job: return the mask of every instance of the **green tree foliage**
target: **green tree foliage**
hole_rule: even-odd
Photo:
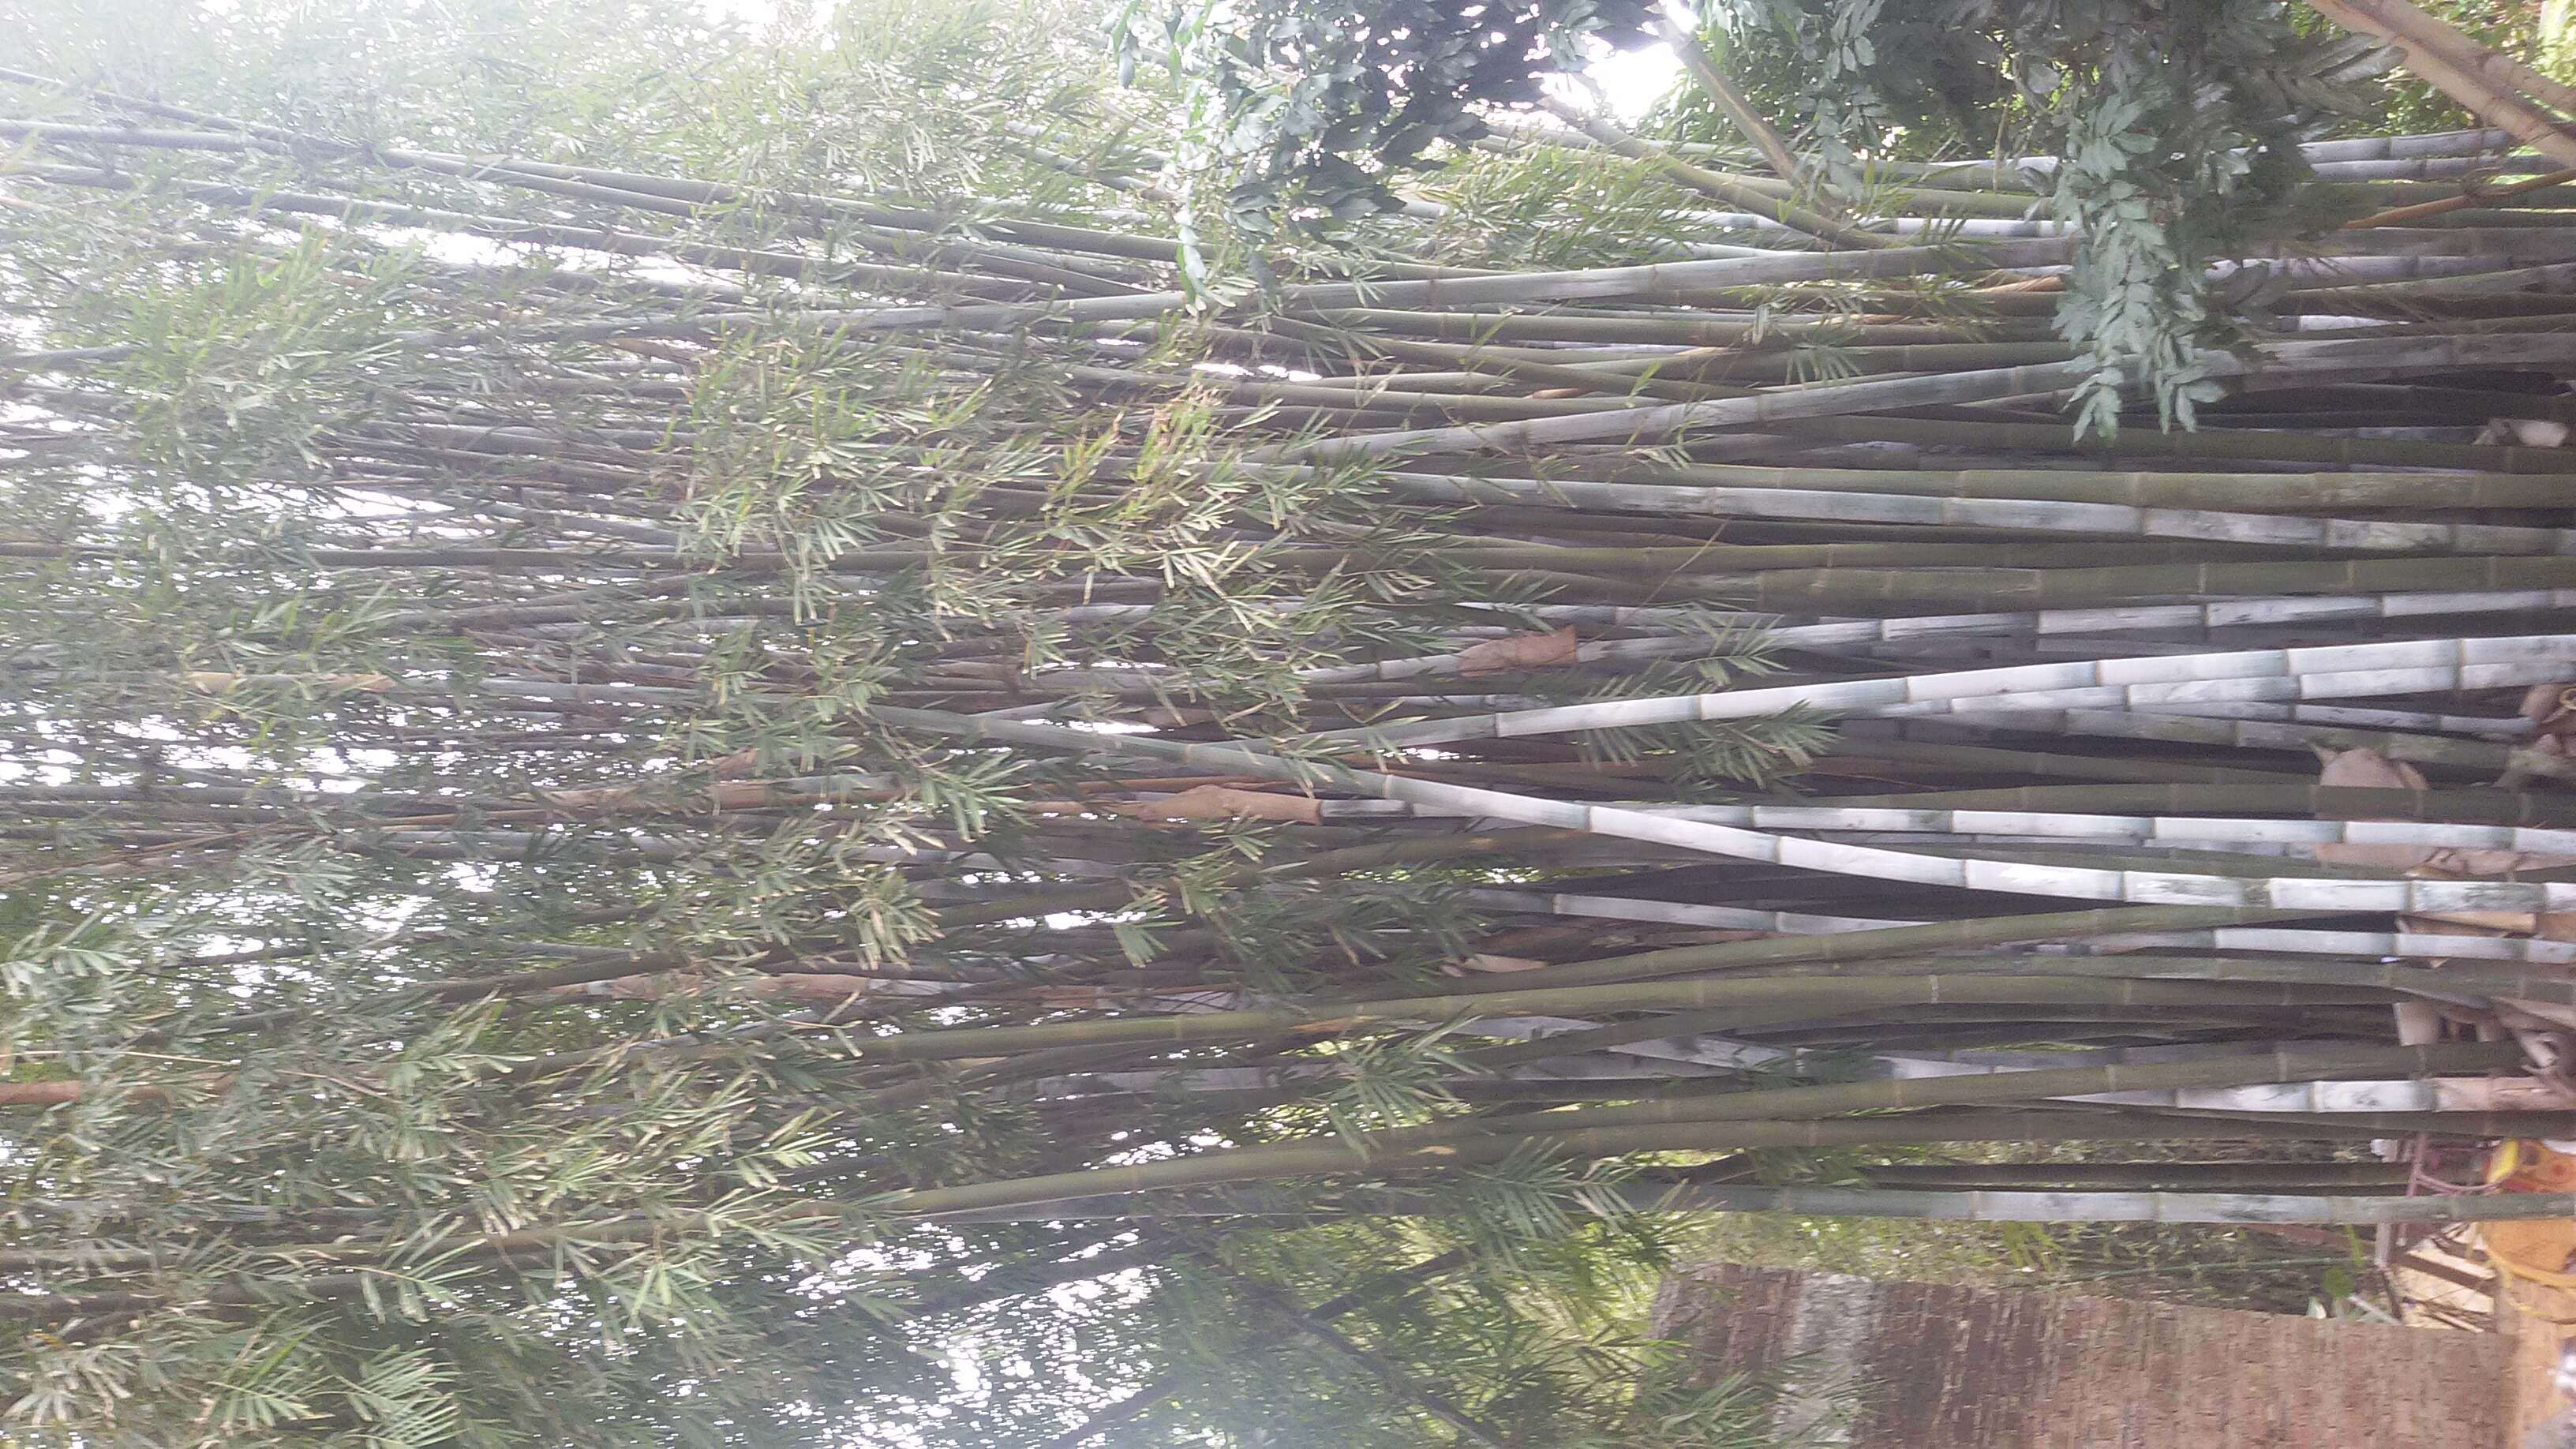
[[[2284,206],[2305,171],[2293,143],[2338,97],[2318,75],[2339,52],[2292,25],[2292,6],[2153,0],[2116,4],[1999,0],[1891,6],[1880,0],[1730,0],[1719,13],[1770,67],[1798,79],[1789,101],[1832,177],[1854,185],[1894,137],[1964,141],[2000,156],[2056,157],[2041,185],[2050,213],[2081,237],[2057,321],[2062,335],[2087,347],[2101,369],[2084,392],[2079,430],[2115,428],[2120,385],[2133,376],[2152,383],[2161,418],[2189,427],[2194,405],[2216,397],[2194,360],[2201,349],[2230,341],[2205,300],[2202,270]]]
[[[2305,172],[2293,144],[2319,117],[2352,101],[2331,83],[2353,60],[2352,45],[2293,25],[2294,6],[2197,0],[1952,0],[1894,6],[1882,0],[1722,0],[1707,7],[1715,47],[1816,160],[1820,178],[1850,203],[1872,193],[1872,161],[1969,149],[2000,157],[2050,157],[2033,210],[2066,222],[2081,238],[2057,321],[2061,334],[2087,348],[2098,369],[2083,391],[2079,431],[2114,431],[2124,383],[2150,384],[2165,424],[2191,426],[2194,406],[2216,397],[2196,355],[2234,340],[2208,302],[2202,271],[2282,211]],[[1481,6],[1356,7],[1275,0],[1188,8],[1173,30],[1195,38],[1178,56],[1205,79],[1223,116],[1216,153],[1242,174],[1229,194],[1234,218],[1258,227],[1300,204],[1341,220],[1397,205],[1386,174],[1421,165],[1434,142],[1462,143],[1483,134],[1485,113],[1535,104],[1542,74],[1574,70],[1587,42],[1620,42],[1651,25],[1654,8],[1521,7],[1494,23]]]
[[[1579,67],[1591,45],[1624,46],[1642,42],[1659,7],[1650,0],[1499,0],[1467,6],[1432,0],[1263,0],[1154,14],[1141,0],[1120,17],[1120,43],[1130,74],[1149,43],[1152,18],[1165,21],[1156,40],[1168,64],[1208,86],[1213,152],[1235,175],[1226,195],[1229,220],[1266,232],[1283,211],[1311,210],[1344,221],[1401,206],[1389,180],[1440,150],[1486,135],[1491,108],[1534,105],[1546,80]]]

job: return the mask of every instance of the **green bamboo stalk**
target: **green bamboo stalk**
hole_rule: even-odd
[[[1771,425],[1783,432],[1841,442],[1896,441],[1928,445],[2106,456],[2229,458],[2334,464],[2357,469],[2418,466],[2520,475],[2576,473],[2576,451],[2527,447],[2488,446],[2400,439],[2320,435],[2281,430],[2228,430],[2208,428],[2170,433],[2125,427],[2114,438],[2080,437],[2062,424],[2004,420],[1964,421],[1872,416],[1778,419]]]
[[[1870,1187],[2010,1188],[2173,1190],[2240,1190],[2269,1186],[2405,1186],[2411,1169],[2404,1163],[2356,1162],[2142,1162],[1892,1164],[1861,1169]]]
[[[2555,508],[2565,506],[2567,489],[2546,475],[2508,472],[2373,472],[2247,473],[2026,468],[1945,470],[1757,467],[1742,465],[1673,466],[1637,460],[1551,459],[1547,475],[1635,485],[1684,485],[1905,495],[1922,497],[2121,505],[2139,508],[2232,509],[2269,513],[2347,508]],[[1913,420],[1855,419],[1875,432],[1880,423],[1903,425]]]
[[[2225,926],[2190,931],[2141,931],[2059,948],[2080,953],[2104,952],[2132,964],[2144,959],[2132,953],[2151,947],[2183,946],[2380,960],[2391,957],[2430,958],[2451,961],[2517,961],[2562,966],[2576,962],[2576,944],[2524,938],[2448,935],[2423,930],[2335,931]],[[1751,930],[1787,936],[1828,936],[1923,927],[1925,922],[1754,908],[1715,906],[1607,895],[1478,888],[1467,892],[1468,900],[1497,910],[1627,920],[1727,930]],[[2522,995],[2526,988],[2554,994],[2541,977],[2488,982],[2498,994]],[[1952,955],[1920,958],[1892,956],[1866,958],[1874,969],[1912,961],[1973,962],[1988,958]],[[2440,995],[2440,983],[2422,979],[2402,987],[2423,994]],[[2066,956],[2055,955],[2003,958],[2015,962],[2065,962]],[[1790,972],[1823,969],[1821,965],[1781,963],[1769,969]],[[2230,965],[2249,971],[2256,969],[2250,958],[2239,958]],[[2088,974],[2092,968],[2069,967],[2067,974]],[[2380,978],[2379,984],[2401,986],[2396,978]],[[2295,970],[2298,963],[2273,963]]]
[[[1978,1078],[1737,1092],[1700,1099],[1540,1114],[1555,1121],[1479,1121],[1330,1140],[1220,1148],[1184,1157],[1124,1167],[1092,1169],[1012,1181],[924,1189],[901,1195],[888,1205],[897,1212],[929,1216],[1096,1196],[1156,1192],[1361,1171],[1382,1175],[1474,1165],[1519,1153],[1535,1142],[1573,1155],[1604,1156],[1636,1151],[1713,1151],[1826,1140],[1798,1130],[1799,1123],[1757,1119],[1744,1106],[1761,1100],[1819,1116],[1858,1108],[1844,1104],[1921,1105],[2010,1100],[2021,1090],[2107,1090],[2113,1068],[2012,1074],[2027,1081]],[[2507,1065],[2519,1060],[2519,1048],[2474,1045],[2463,1048],[2371,1048],[2282,1053],[2278,1060],[2196,1063],[2133,1070],[2127,1081],[2206,1085],[2310,1079],[2283,1074],[2316,1070],[2333,1073],[2401,1062],[2400,1070],[2434,1070],[2449,1063]]]
[[[1400,496],[1431,503],[1540,501],[1575,510],[1665,515],[1810,520],[1856,520],[1918,525],[2189,539],[2329,551],[2576,555],[2576,530],[2468,523],[2408,522],[2095,503],[1948,497],[1862,491],[1608,483],[1555,479],[1466,478],[1393,471],[1385,476]]]
[[[1948,1003],[2056,1003],[2115,1006],[2293,1006],[2321,1000],[2304,989],[2220,982],[2185,984],[2076,977],[1929,975],[1886,979],[1803,977],[1669,980],[1418,997],[1048,1023],[1026,1026],[976,1026],[917,1030],[854,1041],[850,1051],[862,1062],[923,1062],[1005,1057],[1060,1048],[1179,1047],[1281,1036],[1328,1036],[1362,1029],[1434,1024],[1463,1015],[1580,1014],[1606,1011],[1707,1009],[1724,1004],[1742,1009],[1739,1025],[1806,1019],[1825,1011]],[[537,1058],[516,1074],[535,1078],[591,1062],[588,1053],[565,1060]],[[2385,997],[2327,988],[2326,1003],[2373,1003]]]

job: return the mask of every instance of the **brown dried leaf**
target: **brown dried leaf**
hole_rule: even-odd
[[[2469,928],[2468,933],[2507,936],[2532,934],[2536,928],[2537,919],[2530,913],[2492,911],[2458,911],[2406,915],[2399,918],[2401,929],[2424,934],[2463,934],[2458,928]]]
[[[2421,773],[2411,764],[2392,761],[2375,750],[2363,748],[2343,751],[2319,750],[2322,763],[2319,781],[2321,787],[2339,788],[2427,790],[2428,785]]]
[[[2428,782],[2412,765],[2391,760],[2377,751],[2360,748],[2342,751],[2320,749],[2320,787],[2330,788],[2426,790]],[[2439,853],[2436,848],[2396,844],[2330,844],[2317,847],[2316,858],[2325,863],[2366,869],[2385,874],[2409,874],[2433,861]]]
[[[298,682],[318,691],[350,691],[382,694],[397,687],[397,681],[380,673],[323,673],[295,677]],[[206,693],[229,694],[243,683],[245,676],[222,671],[190,671],[182,674],[183,681],[190,687]]]
[[[2536,726],[2541,735],[2535,744],[2555,743],[2563,735],[2576,730],[2576,686],[2563,682],[2536,684],[2526,691],[2519,705],[2518,713]]]
[[[1566,626],[1547,633],[1522,635],[1478,642],[1458,654],[1461,674],[1476,675],[1573,662],[1579,646],[1574,628]]]
[[[637,797],[640,787],[632,785],[548,790],[538,792],[540,798],[551,805],[568,810],[581,810],[628,803]]]
[[[1469,970],[1488,973],[1511,973],[1539,969],[1551,964],[1542,960],[1478,952],[1465,958],[1458,964]]]
[[[756,984],[757,994],[767,997],[807,1002],[834,1004],[870,993],[873,983],[870,978],[822,973],[777,973]]]
[[[2392,875],[2415,874],[2439,853],[2435,848],[2396,844],[2352,844],[2331,843],[2318,845],[2315,852],[2318,860],[2324,863],[2370,870],[2377,873]]]
[[[2576,863],[2576,858],[2495,848],[2443,848],[2435,852],[2420,874],[2426,878],[2476,878],[2511,875],[2517,872],[2558,869]]]
[[[1159,800],[1128,803],[1105,807],[1123,814],[1162,819],[1201,819],[1254,818],[1300,824],[1321,824],[1320,803],[1312,798],[1269,793],[1222,786],[1199,786]]]
[[[2517,998],[2497,998],[2499,1022],[2509,1028],[2537,1029],[2553,1031],[2576,1030],[2576,1006]]]
[[[2530,1077],[2504,1078],[2440,1078],[2435,1080],[2436,1101],[2441,1111],[2482,1111],[2563,1110],[2576,1105],[2576,1092],[2563,1085]]]
[[[779,797],[771,785],[761,781],[729,781],[719,780],[709,787],[710,806],[714,809],[751,809],[774,803]]]
[[[826,973],[783,972],[745,979],[736,984],[744,994],[758,998],[835,1003],[870,992],[874,983],[868,978]],[[637,1000],[654,1000],[706,987],[706,976],[693,969],[636,974],[559,989],[553,995],[588,995]]]

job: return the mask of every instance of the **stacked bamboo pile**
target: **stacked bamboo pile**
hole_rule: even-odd
[[[155,564],[103,522],[17,529],[1,806],[16,882],[215,858],[266,841],[439,872],[508,869],[561,887],[554,916],[316,940],[245,924],[173,964],[205,971],[329,960],[380,972],[390,999],[608,1014],[717,980],[746,1018],[673,1036],[637,1014],[636,1042],[824,1059],[868,1113],[976,1097],[1036,1105],[1054,1169],[978,1182],[889,1178],[855,1125],[848,1173],[895,1211],[971,1218],[1257,1210],[1270,1201],[1432,1209],[1437,1175],[1521,1155],[1719,1154],[1668,1187],[1708,1207],[2039,1217],[2400,1221],[2576,1208],[2407,1191],[2357,1145],[2576,1132],[2576,757],[2576,397],[2576,185],[2479,132],[2316,143],[2310,156],[2349,225],[2224,268],[2245,334],[2196,430],[2078,439],[2059,407],[2098,367],[2051,331],[2065,248],[2014,165],[1927,166],[1894,215],[1818,217],[1780,177],[1712,155],[1666,158],[1710,197],[1691,255],[1583,271],[1484,272],[1394,242],[1231,303],[1186,290],[1132,176],[1053,209],[777,190],[657,172],[372,147],[29,82],[0,179],[22,218],[279,268],[303,245],[365,326],[327,339],[370,379],[301,434],[302,473],[209,515],[295,517]],[[173,465],[137,444],[171,336],[53,337],[15,357],[0,467],[26,491],[155,487]],[[862,373],[989,411],[883,420],[801,474],[792,529],[712,538],[701,480],[747,443],[729,419],[746,359],[789,353],[856,397]],[[832,849],[841,820],[901,800],[926,805],[903,843],[842,841],[848,864],[900,880],[876,932],[709,927],[672,949],[646,883]],[[349,607],[357,642],[269,667],[179,625],[161,662],[75,643],[138,568]],[[1346,1132],[1293,1112],[1345,1079],[1351,1043],[1446,1025],[1432,1121]],[[1341,913],[1342,939],[1291,981],[1245,968],[1243,930],[1264,905]],[[332,769],[251,768],[249,720],[282,701],[332,729]],[[217,1024],[243,1055],[313,1006],[286,980],[216,978],[250,1004]],[[1859,1163],[1855,1186],[1758,1184],[1754,1150],[1800,1145]],[[824,639],[873,609],[915,620],[861,687]],[[1902,1167],[1941,1144],[2093,1144],[2088,1162]],[[2123,1162],[2109,1143],[2257,1143],[2226,1162]],[[1140,1162],[1119,1134],[1151,1111],[1212,1133]],[[1638,147],[1600,125],[1506,144]],[[1446,945],[1379,952],[1437,907]],[[922,785],[931,769],[985,794],[952,813]],[[77,1083],[0,1089],[68,1101]],[[381,276],[365,255],[422,248]]]

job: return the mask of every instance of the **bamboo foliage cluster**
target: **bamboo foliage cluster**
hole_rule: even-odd
[[[2061,405],[2101,379],[2033,304],[2076,255],[2065,235],[1980,235],[2031,202],[2000,169],[1955,168],[1811,235],[1793,181],[1741,158],[1509,129],[1336,247],[1183,221],[1209,186],[1152,71],[1125,87],[1073,14],[882,6],[799,48],[649,11],[602,12],[545,71],[395,7],[327,65],[283,11],[166,42],[69,24],[0,83],[0,331],[0,1149],[6,1437],[33,1445],[1028,1443],[1249,1435],[1292,1417],[1346,1443],[1712,1443],[1761,1417],[1754,1390],[1689,1388],[1585,1303],[1658,1262],[1686,1209],[2181,1221],[2428,1222],[2569,1205],[2396,1193],[2367,1143],[2570,1134],[2574,550],[2563,377],[2576,227],[2556,186],[2230,256],[2248,348],[2206,356],[2199,430],[2158,432],[2151,384],[2114,437],[2078,437]],[[2317,166],[2498,160],[2485,132],[2307,144]],[[2409,203],[2452,182],[2333,178],[2337,205]],[[2138,1143],[2228,1159],[2156,1169]]]

